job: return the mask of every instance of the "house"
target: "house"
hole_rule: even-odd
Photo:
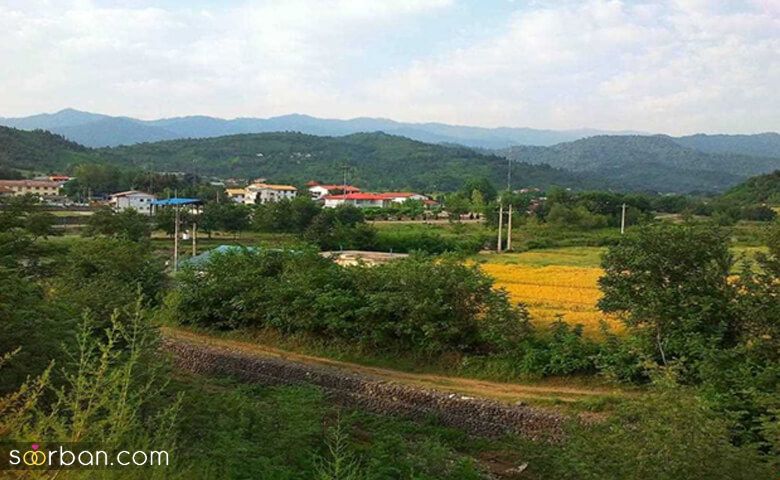
[[[246,194],[245,188],[227,188],[225,191],[228,198],[233,201],[237,203],[244,203],[245,198]]]
[[[254,183],[246,187],[244,201],[245,204],[261,204],[275,202],[286,199],[291,200],[297,195],[297,188],[289,185],[279,185],[263,183]]]
[[[0,187],[7,189],[12,191],[13,196],[21,196],[29,194],[41,197],[50,197],[59,196],[62,186],[62,182],[46,180],[0,180]]]
[[[119,192],[111,195],[109,199],[109,203],[116,211],[120,211],[128,209],[132,209],[142,214],[151,215],[152,211],[152,202],[156,200],[156,195],[134,190],[129,191]]]
[[[334,184],[322,185],[315,182],[309,182],[307,185],[311,198],[315,200],[321,200],[327,195],[358,193],[361,191],[360,188],[350,185],[338,185]]]
[[[430,199],[424,195],[411,192],[385,192],[380,195],[385,196],[390,202],[397,203],[402,203],[408,200],[415,200],[423,202]]]
[[[373,193],[364,192],[362,193],[352,193],[329,195],[322,197],[324,201],[324,207],[333,208],[343,204],[349,204],[360,208],[371,207],[385,208],[411,200],[418,200],[424,202],[430,200],[425,195],[409,192],[395,192]]]
[[[346,193],[348,194],[327,195],[323,197],[325,208],[334,208],[343,205],[352,205],[359,208],[374,207],[384,208],[389,200],[381,194],[373,193]]]
[[[48,177],[48,180],[55,182],[64,183],[70,180],[71,178],[70,176],[66,175],[57,174],[53,174]]]

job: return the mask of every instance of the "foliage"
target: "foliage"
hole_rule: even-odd
[[[405,230],[399,229],[383,229],[378,232],[375,247],[378,251],[407,252],[421,251],[430,254],[440,254],[446,252],[475,253],[482,249],[484,245],[492,239],[492,235],[488,232],[475,234],[447,235],[434,231],[409,229]]]
[[[258,205],[254,209],[252,222],[255,230],[264,232],[303,233],[312,223],[315,217],[323,210],[321,206],[306,196],[298,196],[291,200],[287,199]]]
[[[91,157],[88,149],[76,143],[68,141],[64,137],[41,130],[26,131],[0,126],[0,166],[5,168],[12,167],[23,170],[29,170],[45,172],[62,169],[72,161],[88,159]]]
[[[724,234],[711,227],[660,224],[640,228],[626,234],[622,241],[608,250],[603,259],[604,276],[598,282],[604,294],[598,305],[603,311],[623,314],[622,320],[638,334],[654,339],[656,358],[665,365],[676,359],[689,364],[702,356],[704,351],[729,344],[727,334],[730,327],[729,306],[731,290],[728,280],[732,260]]]
[[[0,199],[0,231],[5,231],[20,230],[24,233],[31,235],[34,238],[41,237],[45,237],[56,234],[53,227],[56,220],[53,215],[43,210],[39,199],[30,195],[25,196],[4,198]]]
[[[250,252],[215,255],[202,271],[184,270],[179,277],[177,288],[167,301],[167,314],[179,323],[226,329],[271,326],[287,332],[304,332],[353,340],[376,347],[398,346],[406,349],[434,353],[450,349],[465,350],[486,350],[505,349],[524,334],[527,318],[525,311],[510,306],[505,294],[492,289],[492,282],[475,267],[467,267],[455,259],[444,258],[433,260],[417,256],[373,267],[341,267],[313,252]]]
[[[134,242],[140,242],[148,240],[151,234],[151,230],[149,217],[142,214],[133,209],[128,208],[116,213],[111,207],[105,206],[96,211],[88,219],[84,233],[85,237],[101,235]]]
[[[252,178],[261,167],[265,176],[280,182],[301,184],[314,178],[327,182],[342,182],[341,174],[345,161],[354,168],[350,182],[372,190],[452,191],[459,189],[468,178],[486,178],[494,183],[504,181],[507,161],[496,156],[480,154],[469,148],[428,144],[381,133],[361,133],[336,137],[322,137],[297,133],[261,133],[197,139],[188,139],[123,146],[98,151],[101,157],[114,164],[126,164],[170,171],[185,171],[202,175],[234,176]],[[518,162],[513,167],[516,176],[528,183],[542,187],[552,184],[578,186],[582,184],[578,176],[544,166],[533,166]],[[599,185],[594,179],[589,185]]]
[[[780,204],[780,169],[768,174],[753,177],[742,183],[730,189],[721,197],[723,202],[727,203],[743,205],[760,204]]]
[[[680,372],[682,381],[700,385],[703,393],[712,406],[736,422],[732,434],[735,444],[758,443],[764,451],[775,457],[780,451],[780,439],[775,428],[780,410],[780,348],[779,339],[780,311],[777,300],[780,295],[777,266],[778,259],[777,230],[769,238],[769,254],[759,256],[762,269],[753,269],[749,262],[744,265],[737,280],[729,280],[729,273],[732,262],[724,235],[712,226],[661,225],[640,229],[626,236],[620,244],[610,249],[604,258],[605,275],[600,282],[605,294],[599,304],[603,310],[621,312],[631,335],[636,358],[646,362],[645,368],[653,369],[658,364],[669,365]]]
[[[6,441],[42,441],[57,443],[83,442],[95,444],[107,451],[146,449],[164,450],[173,455],[176,418],[178,411],[178,401],[161,408],[157,404],[166,385],[164,367],[157,359],[157,333],[150,326],[138,308],[129,323],[119,322],[116,317],[112,318],[102,338],[93,334],[95,327],[86,317],[79,329],[72,364],[64,364],[64,384],[60,386],[46,385],[47,373],[44,373],[38,387],[39,393],[45,387],[53,396],[53,402],[39,402],[40,393],[36,394],[17,414],[0,419],[0,431]],[[115,472],[85,472],[73,470],[58,476],[65,478],[139,478],[139,471]],[[169,478],[162,469],[144,470],[143,478]],[[29,386],[22,386],[21,392],[30,391]]]
[[[556,447],[545,444],[528,444],[524,450],[531,474],[546,478],[589,480],[610,478],[675,480],[684,478],[733,479],[753,480],[773,478],[772,467],[760,457],[753,445],[735,446],[728,442],[731,421],[711,409],[691,391],[678,387],[661,385],[653,391],[645,393],[642,398],[622,404],[604,420],[586,425],[570,424],[567,441]]]
[[[374,228],[364,222],[364,215],[361,209],[350,205],[341,205],[335,208],[323,208],[313,217],[303,234],[303,239],[318,246],[323,250],[335,250],[354,249],[373,250],[376,239],[376,232]]]
[[[126,312],[128,306],[133,305],[139,293],[153,305],[161,295],[165,285],[165,279],[162,262],[153,256],[148,245],[112,238],[95,238],[74,241],[68,250],[57,258],[53,276],[48,280],[52,300],[59,303],[62,309],[66,310],[77,316],[87,310],[91,311],[96,319],[108,318],[117,310],[121,313]]]
[[[735,185],[749,176],[761,174],[778,169],[780,158],[756,157],[734,153],[708,153],[684,147],[670,137],[625,135],[621,136],[597,136],[547,147],[517,146],[498,151],[511,159],[536,164],[545,164],[599,178],[606,183],[628,190],[683,193],[690,192],[722,191]]]
[[[464,449],[465,444],[478,443],[461,432],[441,427],[432,422],[413,422],[388,416],[373,415],[360,411],[342,410],[329,404],[319,389],[303,386],[283,386],[270,388],[199,376],[186,376],[177,378],[175,387],[184,392],[179,437],[188,439],[177,451],[184,472],[191,478],[279,478],[294,480],[349,478],[368,480],[399,478],[474,480],[481,478],[479,468]]]
[[[571,326],[560,317],[551,324],[548,334],[535,336],[524,344],[521,350],[520,371],[526,375],[551,376],[559,376],[575,374],[591,374],[596,373],[595,356],[599,349],[597,344],[584,338],[582,325]]]
[[[61,360],[65,357],[61,346],[71,344],[74,324],[71,318],[63,314],[61,307],[46,298],[44,289],[34,281],[9,268],[0,266],[0,352],[11,352],[20,347],[25,347],[7,361],[0,373],[0,392],[7,392],[22,384],[26,378],[40,376],[51,360]]]

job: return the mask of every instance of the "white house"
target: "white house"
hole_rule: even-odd
[[[157,199],[155,195],[135,190],[128,191],[120,192],[111,195],[109,199],[109,203],[115,210],[120,211],[127,209],[133,209],[142,214],[149,215],[152,213],[152,202]]]
[[[244,203],[246,193],[245,188],[227,188],[225,191],[228,198],[234,202],[239,203]]]
[[[293,199],[297,193],[297,188],[289,185],[280,185],[261,183],[253,183],[245,188],[244,204],[260,204],[279,201],[285,199]]]
[[[396,203],[403,203],[409,200],[425,201],[430,199],[426,196],[421,194],[410,192],[385,192],[380,195],[382,195],[391,202]]]
[[[326,195],[344,194],[357,193],[361,192],[360,188],[350,185],[334,185],[336,184],[323,185],[312,182],[308,184],[308,190],[312,199],[317,200],[322,200]]]
[[[327,195],[323,197],[325,208],[334,208],[344,204],[351,205],[361,208],[372,207],[384,207],[388,201],[382,194],[370,193],[347,193],[349,194],[331,195]]]

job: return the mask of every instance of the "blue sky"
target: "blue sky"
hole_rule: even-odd
[[[357,0],[291,0],[272,2],[97,0],[60,1],[0,0],[0,116],[18,116],[70,107],[104,113],[149,118],[196,114],[226,117],[279,115],[294,112],[334,118],[377,116],[406,121],[564,129],[585,127],[671,133],[780,131],[780,2],[776,0],[561,1]]]

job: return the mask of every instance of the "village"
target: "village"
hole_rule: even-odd
[[[356,186],[344,184],[323,184],[316,181],[306,182],[306,195],[326,208],[333,208],[343,205],[351,205],[358,208],[386,208],[412,200],[421,202],[425,207],[438,206],[438,202],[423,194],[412,192],[365,192]],[[12,180],[0,179],[0,196],[18,196],[31,195],[50,205],[62,206],[73,205],[63,193],[63,185],[73,178],[65,175],[47,175],[28,180]],[[263,178],[257,178],[244,187],[228,187],[224,189],[225,198],[238,204],[251,205],[271,203],[292,199],[302,194],[296,186],[269,183]],[[108,205],[119,211],[131,209],[145,215],[152,215],[159,199],[157,195],[138,190],[128,190],[91,198],[87,205],[95,207]]]

